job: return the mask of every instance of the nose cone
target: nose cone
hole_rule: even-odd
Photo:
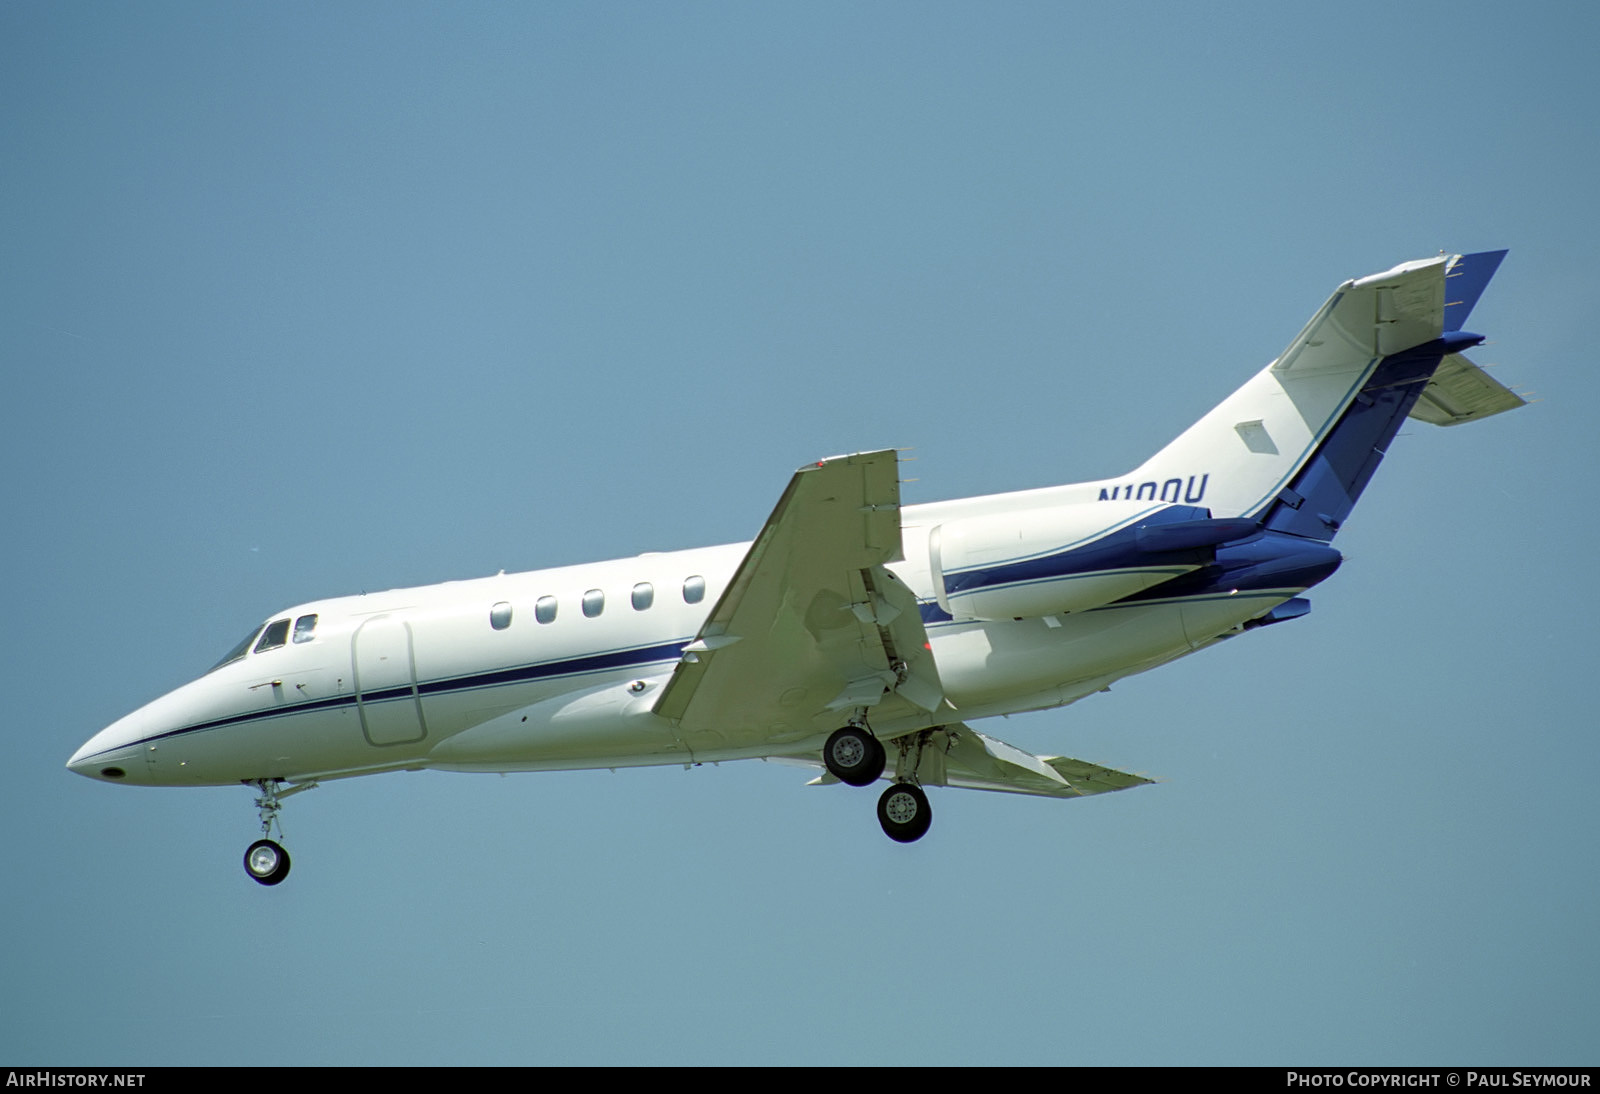
[[[224,785],[236,781],[229,755],[219,753],[219,745],[197,742],[197,737],[239,715],[238,678],[214,673],[173,690],[116,721],[89,739],[67,762],[68,769],[95,780],[153,786]],[[263,696],[258,702],[262,707],[273,701]]]
[[[135,715],[122,719],[96,734],[83,744],[66,763],[68,769],[83,776],[109,782],[132,782],[141,762],[138,727],[135,723]]]

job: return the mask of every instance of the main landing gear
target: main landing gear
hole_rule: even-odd
[[[886,749],[865,725],[851,724],[837,730],[828,738],[822,754],[827,769],[842,782],[857,787],[870,785],[882,775],[886,765]]]
[[[319,784],[310,782],[279,791],[283,781],[275,779],[259,779],[252,782],[262,793],[256,800],[263,837],[249,846],[244,857],[244,866],[250,877],[261,885],[270,886],[277,885],[287,877],[291,863],[290,856],[281,844],[270,838],[273,826],[278,825],[280,839],[282,834],[279,816],[282,800],[299,792],[315,788]]]
[[[931,824],[931,809],[926,796],[920,786],[913,782],[896,782],[880,797],[877,810],[879,820],[885,834],[897,842],[906,843],[914,842],[926,834]]]
[[[919,840],[930,828],[932,816],[928,799],[915,778],[927,732],[923,731],[895,742],[899,750],[893,784],[880,797],[877,810],[879,822],[885,834],[897,842],[908,843]],[[851,786],[867,786],[878,780],[887,767],[887,749],[864,724],[853,723],[834,731],[823,748],[823,759],[828,771],[841,781]]]

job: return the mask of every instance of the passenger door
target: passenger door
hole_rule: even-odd
[[[417,742],[427,736],[417,689],[411,629],[403,619],[385,615],[366,620],[356,631],[352,639],[357,702],[364,735],[373,746],[386,746]]]

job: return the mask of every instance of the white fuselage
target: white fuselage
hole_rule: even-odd
[[[267,779],[302,781],[400,769],[522,771],[718,761],[820,749],[820,740],[728,744],[686,739],[651,710],[661,689],[750,546],[735,544],[316,601],[274,615],[251,650],[112,724],[85,744],[68,764],[84,775],[141,785],[219,785]],[[1303,590],[1302,583],[1230,593],[1109,604],[1092,610],[996,621],[932,616],[927,634],[952,715],[872,724],[886,740],[952,718],[971,719],[1067,704],[1112,682],[1209,645]],[[1086,506],[1097,512],[1107,484],[1094,483],[903,508],[904,560],[890,567],[927,606],[937,601],[928,547],[931,530],[958,522],[1007,521],[1019,510]],[[303,640],[266,641],[274,622],[291,626],[315,616]]]

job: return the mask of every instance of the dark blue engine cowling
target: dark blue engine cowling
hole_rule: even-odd
[[[953,618],[1002,620],[1084,612],[1135,595],[1160,595],[1154,591],[1187,574],[1214,565],[1219,547],[1260,534],[1259,524],[1246,518],[1215,519],[1205,508],[1172,504],[1100,503],[947,522],[934,529],[929,538],[930,564],[941,608]]]
[[[1314,586],[1333,574],[1344,560],[1340,552],[1324,543],[1273,531],[1263,531],[1247,539],[1218,547],[1211,564],[1125,599],[1129,602],[1234,592],[1283,589],[1298,591]]]

